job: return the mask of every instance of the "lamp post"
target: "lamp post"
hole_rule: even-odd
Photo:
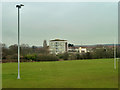
[[[116,41],[115,43],[116,39],[114,42],[114,68],[116,71]]]
[[[16,5],[16,8],[18,8],[18,75],[17,79],[20,79],[20,34],[19,36],[20,32],[20,14],[19,16],[20,13],[19,12],[21,7],[25,5],[21,4],[20,5]]]

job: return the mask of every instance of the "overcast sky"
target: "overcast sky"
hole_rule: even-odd
[[[118,11],[117,2],[105,3],[106,2],[101,3],[89,2],[83,3],[81,2],[77,3],[69,2],[65,3],[60,2],[56,3],[52,2],[46,3],[40,2],[32,3],[34,2],[28,3],[23,3],[25,6],[21,8],[21,27],[20,32],[21,40],[21,44],[25,44],[41,46],[43,42],[43,40],[47,40],[47,43],[49,43],[49,40],[57,38],[60,39],[64,39],[68,40],[69,43],[72,43],[77,45],[90,44],[109,44],[114,43],[115,38],[117,38],[118,24]],[[6,3],[8,2],[1,4],[3,5],[2,10],[2,19],[3,19],[2,24],[3,32],[2,30],[3,43],[9,45],[13,44],[17,44],[17,10],[15,6],[18,3]]]

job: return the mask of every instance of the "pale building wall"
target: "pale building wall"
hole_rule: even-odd
[[[67,41],[59,41],[61,40],[57,41],[58,40],[54,41],[50,40],[49,45],[49,49],[51,54],[54,54],[63,53],[67,51],[68,46],[67,43],[66,45]],[[67,44],[67,48],[66,46]]]
[[[87,49],[85,48],[79,47],[79,53],[82,53],[82,51],[86,53],[87,51]]]

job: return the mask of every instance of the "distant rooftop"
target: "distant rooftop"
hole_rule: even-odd
[[[49,40],[52,41],[67,41],[67,40],[55,39],[53,40]]]

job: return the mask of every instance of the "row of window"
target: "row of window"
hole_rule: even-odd
[[[49,43],[54,46],[54,45],[57,46],[61,46],[66,44],[64,43],[57,42],[53,43]]]

